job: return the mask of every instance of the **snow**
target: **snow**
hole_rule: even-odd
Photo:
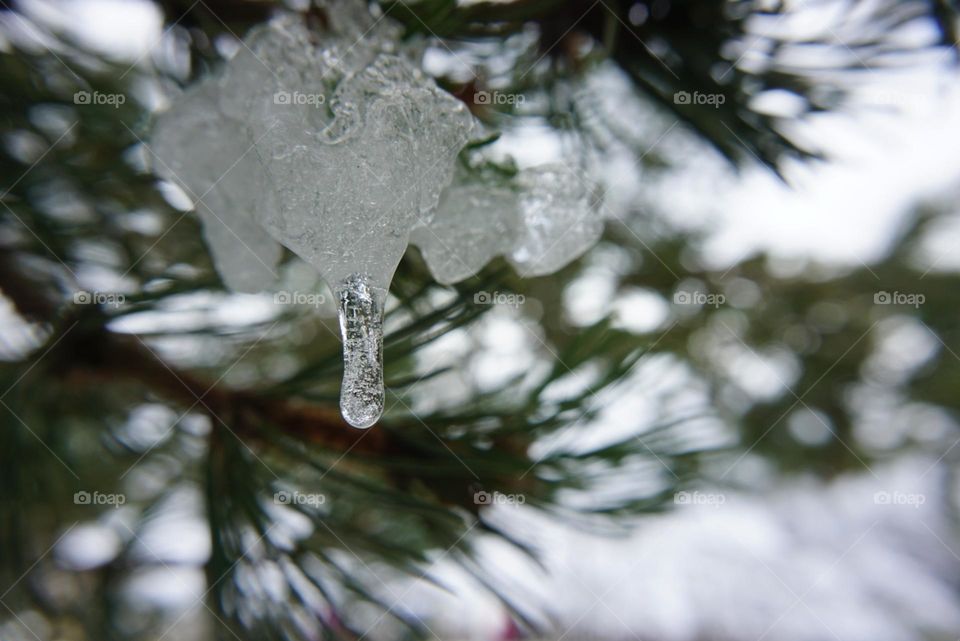
[[[613,538],[563,524],[528,507],[494,506],[486,516],[541,551],[541,566],[490,537],[474,544],[498,571],[498,586],[526,596],[521,602],[527,612],[545,610],[553,616],[544,637],[694,641],[705,638],[816,641],[821,639],[915,641],[931,638],[953,638],[960,623],[960,610],[952,587],[958,560],[948,545],[951,528],[940,507],[947,465],[923,458],[910,458],[863,473],[844,476],[827,483],[806,479],[791,479],[763,491],[738,492],[726,487],[703,488],[690,495],[715,501],[693,500],[667,513],[643,520],[627,536]],[[484,602],[484,589],[473,584],[453,562],[431,566],[431,576],[457,588],[453,594],[419,580],[397,588],[387,602],[419,614],[440,638],[500,638],[490,631],[510,618],[501,606]],[[481,611],[470,617],[448,616],[470,606]]]

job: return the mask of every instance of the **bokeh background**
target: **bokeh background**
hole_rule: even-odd
[[[151,124],[184,87],[237,54],[245,31],[280,11],[300,12],[319,33],[336,4],[167,0],[24,1],[0,10],[0,246],[0,639],[593,639],[663,641],[954,641],[960,637],[960,538],[957,531],[960,386],[960,211],[960,107],[954,10],[948,2],[815,1],[781,2],[427,2],[385,4],[374,11],[402,24],[426,71],[501,135],[489,152],[520,167],[567,162],[595,180],[606,230],[600,243],[555,275],[522,280],[501,260],[454,288],[434,284],[415,247],[408,250],[393,284],[386,320],[387,413],[370,432],[354,432],[336,415],[341,363],[334,304],[328,286],[292,254],[283,261],[282,292],[227,293],[210,262],[190,197],[152,174]],[[723,96],[722,104],[687,104],[678,92]],[[512,98],[491,105],[481,92]]]

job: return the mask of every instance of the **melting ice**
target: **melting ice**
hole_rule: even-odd
[[[157,121],[152,138],[158,175],[179,185],[194,200],[216,268],[230,289],[249,292],[266,289],[276,281],[283,246],[314,266],[337,295],[344,357],[341,411],[348,423],[365,429],[376,422],[383,410],[382,323],[384,303],[392,276],[410,241],[418,244],[435,279],[450,284],[473,275],[498,253],[506,256],[522,275],[538,275],[557,270],[592,245],[603,225],[590,203],[590,189],[577,174],[559,165],[524,171],[507,180],[460,168],[454,180],[457,157],[466,144],[484,133],[465,105],[442,90],[418,69],[412,49],[397,50],[399,27],[388,19],[375,20],[360,2],[347,1],[328,4],[329,30],[318,34],[297,14],[288,14],[251,30],[237,56],[187,90]]]

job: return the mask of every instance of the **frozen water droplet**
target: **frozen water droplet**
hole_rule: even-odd
[[[343,344],[344,375],[341,388],[340,407],[342,415],[349,424],[358,428],[369,428],[380,418],[384,407],[384,392],[382,362],[383,333],[382,328],[385,291],[370,284],[369,279],[361,274],[351,274],[336,289],[339,300],[339,319]]]

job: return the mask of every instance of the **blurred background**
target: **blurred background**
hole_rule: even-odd
[[[947,641],[960,639],[960,538],[957,531],[960,387],[960,153],[956,6],[947,0],[670,1],[433,0],[372,6],[376,19],[395,21],[426,72],[499,135],[488,152],[519,168],[564,162],[598,183],[597,210],[607,226],[600,242],[555,275],[521,280],[502,259],[455,287],[437,285],[412,246],[394,278],[385,321],[386,413],[371,431],[353,430],[339,417],[340,349],[333,296],[308,265],[285,255],[280,290],[249,295],[226,292],[211,263],[191,198],[153,174],[150,127],[186,87],[236,56],[246,31],[280,13],[299,13],[321,41],[330,18],[350,3],[201,0],[24,0],[0,10],[0,596],[1,641],[107,639],[642,639],[646,641]]]

